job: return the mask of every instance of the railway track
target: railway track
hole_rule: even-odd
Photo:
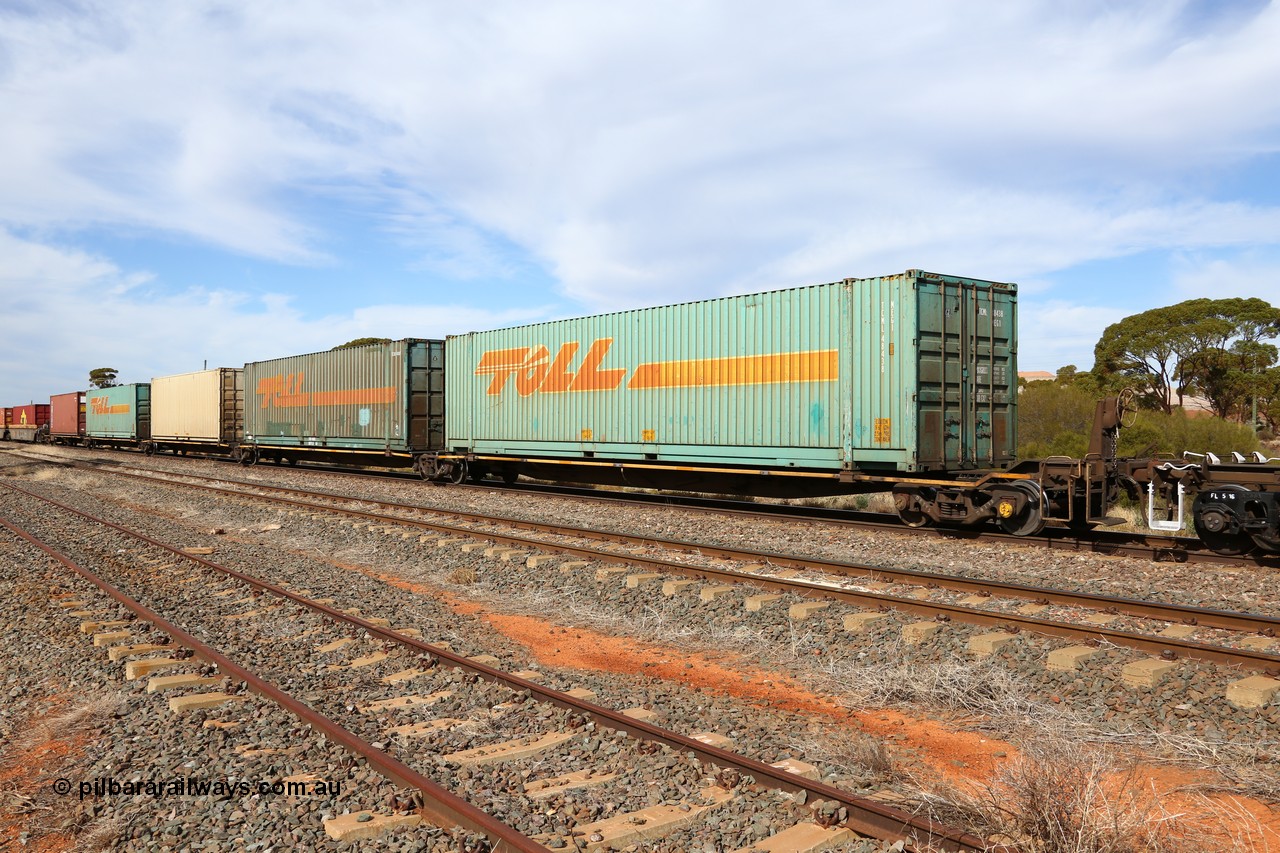
[[[389,778],[419,794],[423,817],[488,837],[495,851],[533,851],[572,845],[589,850],[623,842],[642,824],[653,830],[668,817],[676,832],[693,817],[739,800],[757,787],[804,796],[801,801],[819,805],[807,833],[852,831],[889,841],[904,840],[910,849],[998,850],[984,841],[811,779],[802,764],[770,765],[717,746],[715,737],[682,735],[648,722],[644,709],[616,711],[575,693],[542,686],[532,673],[512,674],[485,660],[469,658],[379,618],[342,610],[337,605],[187,552],[113,522],[6,483],[10,492],[29,499],[0,524],[106,593],[132,614],[131,627],[155,626],[193,654],[189,657],[141,657],[158,649],[131,644],[133,630],[115,631],[132,676],[206,666],[279,704],[315,730],[358,755]],[[598,741],[597,729],[625,734],[627,746],[611,760],[613,768],[582,767],[552,776],[535,772],[523,795],[540,802],[548,790],[606,789],[621,771],[651,759],[691,753],[707,769],[699,792],[675,807],[649,808],[548,832],[534,827],[513,827],[464,800],[428,776],[422,766],[475,767],[518,761],[584,737]],[[370,720],[391,709],[421,717],[447,692],[451,698],[473,679],[487,688],[463,703],[492,730],[478,737],[482,745],[433,755],[420,744],[434,736],[448,743],[454,731],[466,730],[468,721],[432,715],[383,731],[381,748],[360,733],[381,725]],[[197,692],[174,699],[174,706],[216,708],[235,700],[232,694]],[[371,652],[323,667],[310,680],[304,676],[315,656],[345,652]],[[783,823],[791,799],[778,796],[768,803],[752,802]],[[309,705],[272,682],[284,671],[312,700]],[[47,543],[69,529],[76,530],[73,557]],[[274,648],[267,675],[253,670],[244,660],[264,661],[264,643]],[[382,671],[404,667],[378,680],[365,676],[377,666]],[[66,609],[87,603],[62,596],[57,605]],[[547,706],[560,729],[547,732]],[[416,693],[386,699],[383,694],[410,689]],[[465,680],[444,674],[456,670],[468,673]],[[95,572],[82,566],[85,561],[101,565]]]
[[[456,545],[472,540],[499,544],[524,553],[553,553],[599,564],[632,566],[645,581],[674,576],[691,578],[713,585],[745,585],[818,603],[837,602],[877,611],[889,609],[925,618],[916,633],[926,634],[938,625],[953,621],[995,629],[985,642],[997,644],[1023,631],[1095,646],[1108,643],[1134,649],[1161,661],[1200,660],[1269,675],[1280,675],[1280,655],[1275,652],[1280,618],[1264,614],[1242,613],[949,575],[625,535],[570,526],[411,505],[184,473],[126,470],[111,465],[110,474],[271,503],[298,512],[323,511],[377,525],[396,525],[438,537],[435,541]],[[1119,617],[1158,623],[1130,631],[1105,624]],[[1076,611],[1070,620],[1043,615],[1051,605]],[[948,600],[930,600],[940,589],[955,594]],[[799,571],[825,580],[786,576]],[[907,589],[876,590],[887,582]],[[845,624],[858,625],[856,613]]]
[[[532,482],[502,483],[497,481],[451,485],[448,489],[511,492],[569,497],[602,504],[671,506],[718,514],[821,522],[853,529],[890,531],[903,535],[929,537],[961,541],[992,542],[1014,546],[1165,562],[1229,566],[1250,566],[1280,568],[1280,555],[1256,553],[1238,557],[1216,553],[1195,537],[1119,531],[1099,527],[1085,530],[1050,525],[1035,536],[1016,536],[991,528],[963,528],[942,526],[908,527],[894,514],[730,499],[702,496],[616,491]],[[422,482],[418,475],[388,470],[323,467],[302,464],[296,469],[332,477],[380,477]],[[222,457],[209,456],[200,458],[230,462]]]

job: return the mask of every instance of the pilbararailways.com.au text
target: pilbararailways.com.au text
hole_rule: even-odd
[[[65,778],[59,778],[51,786],[59,796],[77,792],[79,799],[125,796],[135,797],[142,796],[155,798],[209,796],[227,799],[252,795],[330,797],[341,794],[342,782],[337,780],[289,781],[254,781],[225,778],[205,779],[190,777],[177,777],[169,779],[138,779],[121,781],[111,778],[97,778],[73,783]]]

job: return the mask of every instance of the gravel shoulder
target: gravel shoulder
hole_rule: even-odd
[[[1094,743],[1122,758],[1132,749],[1175,763],[1149,768],[1144,777],[1172,804],[1189,785],[1215,798],[1223,791],[1272,798],[1280,788],[1273,766],[1280,705],[1244,712],[1220,700],[1231,675],[1211,666],[1185,663],[1156,689],[1136,690],[1119,685],[1113,673],[1133,654],[1107,648],[1073,673],[1046,673],[1042,662],[1055,643],[1027,636],[981,664],[964,653],[971,630],[952,626],[914,647],[900,641],[904,618],[892,614],[859,636],[843,630],[838,607],[800,624],[787,618],[785,606],[744,615],[740,598],[701,604],[695,596],[671,597],[597,580],[592,569],[552,574],[512,570],[480,555],[422,548],[419,543],[325,518],[305,518],[241,499],[221,499],[79,473],[41,473],[33,469],[15,474],[140,527],[139,509],[162,516],[149,522],[162,539],[217,547],[220,556],[315,587],[321,581],[383,613],[382,608],[430,619],[459,651],[499,655],[508,669],[537,667],[566,684],[587,684],[611,705],[653,707],[688,731],[731,731],[739,748],[765,760],[796,756],[823,766],[835,783],[860,791],[905,790],[917,781],[985,782],[1049,731]],[[313,488],[347,494],[728,545],[930,570],[1231,609],[1270,611],[1280,597],[1280,581],[1263,569],[1212,569],[876,533],[861,534],[819,523],[766,521],[747,531],[739,519],[667,508],[612,507],[579,500],[441,488],[413,482],[331,477],[304,472],[153,459],[150,466]],[[1276,817],[1261,800],[1241,799],[1249,818],[1275,837]],[[23,707],[28,719],[69,689],[60,683]],[[7,672],[1,690],[21,685],[21,671]],[[96,687],[119,690],[112,678],[99,674]],[[264,548],[275,556],[263,566]]]

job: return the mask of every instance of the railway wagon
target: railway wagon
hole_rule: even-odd
[[[911,270],[899,275],[859,279],[460,335],[447,339],[446,451],[421,463],[424,475],[458,480],[469,474],[529,475],[558,479],[788,496],[881,490],[910,474],[949,477],[968,471],[1000,468],[1013,462],[1016,443],[1016,285]]]
[[[135,383],[100,389],[91,389],[86,392],[86,441],[89,446],[102,446],[137,447],[150,438],[150,420],[151,412],[150,383]]]
[[[405,339],[250,363],[243,368],[246,394],[244,438],[240,454],[241,462],[250,463],[263,459],[289,463],[305,460],[397,467],[410,467],[419,453],[442,446],[444,431],[444,342],[440,340]]]
[[[32,442],[39,440],[47,433],[50,416],[50,408],[48,404],[29,404],[5,409],[5,421],[1,437],[5,440]]]
[[[244,412],[244,372],[242,368],[217,368],[153,378],[151,384],[151,438],[143,448],[147,452],[168,451],[174,453],[200,452],[231,453],[237,448],[243,434]]]
[[[50,422],[50,438],[53,443],[62,444],[78,444],[83,441],[86,433],[86,414],[85,391],[77,391],[50,396],[51,417]]]

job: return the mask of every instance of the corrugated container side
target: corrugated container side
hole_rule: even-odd
[[[462,335],[448,340],[447,447],[483,454],[577,458],[585,457],[820,469],[951,470],[1012,460],[1013,286],[910,271],[901,275],[841,282]],[[993,329],[993,310],[1009,314]],[[937,446],[921,447],[931,435]]]
[[[479,453],[579,456],[740,463],[827,468],[840,466],[847,415],[842,406],[847,397],[849,336],[840,283],[603,315],[465,335],[449,340],[447,398],[449,447],[467,446]]]
[[[85,392],[77,391],[50,396],[51,420],[51,434],[57,436],[81,436],[85,435],[86,417]]]
[[[239,368],[216,368],[196,372],[153,378],[151,385],[152,405],[152,439],[158,441],[182,441],[229,444],[238,441],[243,422],[244,396],[243,370]]]
[[[150,383],[137,383],[102,389],[91,389],[86,392],[86,436],[97,439],[134,440],[142,441],[150,438]]]
[[[404,453],[438,448],[443,435],[443,341],[407,339],[393,342],[314,353],[246,364],[243,372],[246,395],[244,422],[245,440],[263,446],[322,448]]]
[[[28,404],[10,408],[9,423],[10,427],[38,427],[49,423],[50,415],[50,408],[48,404]]]

